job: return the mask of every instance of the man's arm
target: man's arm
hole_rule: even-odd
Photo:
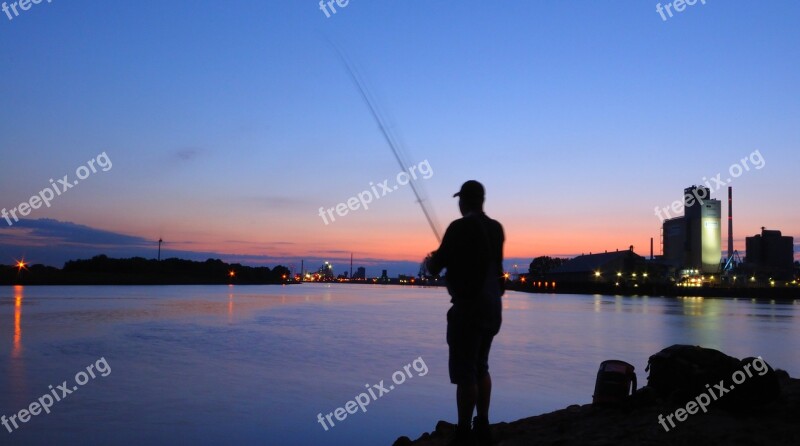
[[[503,271],[504,249],[505,235],[504,230],[501,224],[497,221],[497,226],[499,230],[500,238],[500,256],[499,263],[500,281],[499,279],[500,284],[501,296],[505,293],[505,279],[503,276]]]
[[[426,258],[426,266],[430,274],[437,275],[450,264],[453,257],[454,243],[454,236],[453,223],[450,224],[445,233],[440,247]]]

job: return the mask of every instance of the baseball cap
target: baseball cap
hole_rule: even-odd
[[[460,191],[454,194],[453,197],[459,197],[467,199],[478,199],[483,200],[485,197],[485,190],[482,184],[475,180],[469,180],[464,183],[461,187]]]

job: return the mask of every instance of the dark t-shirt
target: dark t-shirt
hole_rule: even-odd
[[[439,249],[433,253],[429,266],[430,273],[437,274],[446,267],[446,279],[452,304],[466,304],[480,300],[487,291],[487,280],[493,281],[490,288],[496,288],[498,293],[502,294],[503,269],[502,265],[503,255],[504,232],[500,223],[480,212],[470,214],[452,222],[446,231]]]

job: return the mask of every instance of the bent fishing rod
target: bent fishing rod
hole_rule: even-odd
[[[333,41],[329,40],[330,45],[332,46],[356,87],[359,93],[379,127],[401,170],[405,170],[407,167],[403,159],[403,154],[400,146],[386,124],[380,111],[375,101],[371,96],[362,77],[358,73],[342,49],[337,46]],[[416,184],[416,180],[411,180],[409,183],[427,221],[437,240],[441,244],[442,240],[435,219],[432,209],[428,208],[427,203],[423,200],[421,192],[421,186]]]

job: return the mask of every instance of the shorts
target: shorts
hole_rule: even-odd
[[[454,306],[447,312],[447,341],[449,348],[449,372],[451,383],[456,384],[469,384],[477,382],[488,374],[488,357],[492,342],[497,330],[486,329],[482,327],[480,323],[476,322],[469,309],[459,306]]]

